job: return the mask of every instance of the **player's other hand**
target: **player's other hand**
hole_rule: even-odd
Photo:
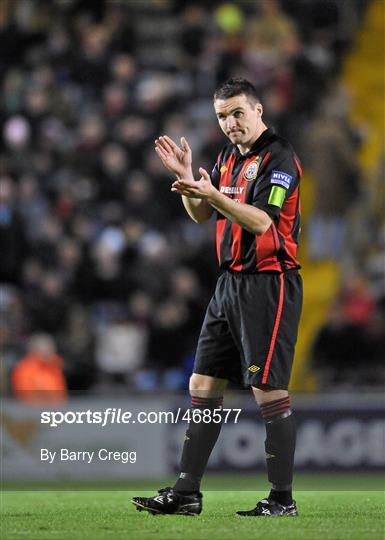
[[[210,176],[206,170],[202,168],[199,168],[199,172],[201,175],[200,181],[191,180],[188,178],[181,178],[172,184],[171,191],[190,198],[207,199],[212,193],[215,188],[212,184]]]
[[[181,146],[180,148],[171,138],[166,135],[164,135],[155,140],[155,150],[165,167],[179,178],[186,178],[193,179],[192,166],[192,153],[187,141],[184,137],[180,138]]]

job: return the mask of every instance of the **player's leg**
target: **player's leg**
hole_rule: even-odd
[[[287,389],[289,384],[302,304],[302,281],[297,272],[283,274],[264,274],[240,277],[241,285],[235,301],[241,323],[239,332],[243,348],[243,374],[244,382],[252,387],[256,400],[260,407],[266,428],[266,455],[268,474],[272,487],[269,497],[260,502],[252,511],[243,512],[239,515],[296,515],[296,509],[292,499],[291,490],[295,445],[295,425]],[[239,326],[234,319],[231,329],[234,334]]]
[[[278,390],[252,387],[252,389],[256,400],[260,408],[266,429],[266,439],[265,443],[266,459],[269,483],[273,486],[268,498],[284,505],[288,505],[292,504],[292,485],[296,436],[295,418],[291,408],[289,393],[285,390]]]
[[[186,432],[181,461],[181,471],[178,479],[174,487],[176,491],[189,493],[199,491],[201,479],[205,470],[210,455],[218,438],[222,424],[223,394],[228,381],[210,376],[194,373],[190,379],[191,411],[191,420]],[[208,411],[205,415],[205,422],[202,414],[204,410]]]
[[[269,496],[258,503],[256,507],[250,511],[237,512],[241,515],[291,515],[297,515],[296,505],[292,498],[292,487],[296,433],[295,420],[290,404],[290,398],[287,390],[258,387],[252,387],[255,398],[260,407],[266,430],[266,438],[265,442],[266,460],[269,481],[271,485],[271,490]]]
[[[180,474],[174,486],[159,490],[159,494],[153,497],[134,497],[132,501],[139,511],[145,510],[153,514],[174,514],[193,515],[200,514],[202,509],[202,495],[200,491],[200,482],[206,467],[210,455],[219,435],[222,423],[222,411],[223,393],[227,384],[226,380],[194,373],[190,380],[190,391],[192,403],[190,413],[190,422],[186,434],[182,453]],[[201,413],[205,410],[210,410],[205,415],[205,421],[201,421],[203,417]]]
[[[208,306],[198,341],[193,372],[190,381],[191,409],[192,420],[188,426],[181,459],[181,474],[174,486],[176,490],[186,492],[199,491],[200,481],[206,467],[208,459],[220,433],[222,421],[223,394],[228,382],[240,374],[239,354],[230,331],[227,319],[225,305],[228,294],[226,275],[222,275],[218,281],[215,292]],[[205,421],[201,421],[201,416],[197,411],[206,409],[211,412],[204,417]],[[194,422],[194,411],[196,420]]]
[[[225,284],[223,277],[219,277],[216,290],[208,306],[198,342],[194,367],[194,372],[190,380],[190,391],[192,403],[190,413],[192,419],[187,430],[181,458],[181,471],[175,485],[160,491],[158,496],[149,498],[135,497],[131,500],[139,510],[143,509],[155,514],[199,514],[202,509],[202,495],[200,491],[200,481],[205,469],[208,459],[218,437],[221,428],[223,393],[233,369],[234,358],[239,358],[239,354],[235,346],[223,311],[222,302]],[[201,416],[196,410],[209,408],[211,421],[207,423],[207,414],[204,422],[197,421]]]

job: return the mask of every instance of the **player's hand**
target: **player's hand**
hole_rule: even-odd
[[[192,153],[187,141],[184,137],[180,138],[181,146],[180,148],[171,138],[166,135],[164,135],[155,140],[155,150],[165,167],[179,178],[186,178],[193,179],[192,166]]]
[[[171,191],[189,198],[207,199],[216,189],[212,184],[210,176],[206,170],[202,168],[199,168],[199,172],[201,175],[200,181],[191,180],[187,178],[181,178],[176,181],[172,184]]]

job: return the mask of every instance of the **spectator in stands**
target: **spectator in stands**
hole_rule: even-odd
[[[25,298],[25,302],[30,328],[33,332],[43,331],[57,337],[67,323],[68,313],[70,305],[70,300],[66,294],[65,284],[62,277],[58,274],[51,271],[43,271],[41,274],[37,273],[38,284],[36,288],[30,288],[29,293]]]
[[[116,310],[109,319],[97,329],[96,344],[96,361],[101,378],[100,383],[106,382],[118,384],[119,383],[129,387],[132,383],[131,378],[143,365],[145,360],[147,344],[147,330],[144,326],[137,323],[128,316],[123,308],[122,311]]]
[[[152,320],[146,369],[141,371],[136,380],[139,387],[149,390],[155,390],[160,387],[169,390],[181,389],[186,383],[183,367],[183,361],[191,351],[191,344],[188,338],[192,332],[191,322],[186,304],[174,298],[170,298],[159,304],[155,310]]]
[[[27,354],[16,365],[12,373],[12,388],[14,396],[20,400],[31,403],[46,403],[61,402],[65,400],[67,396],[67,386],[63,371],[64,367],[64,360],[57,354],[55,342],[48,334],[33,334],[29,340],[27,346]]]
[[[299,41],[294,21],[281,10],[280,3],[276,0],[269,0],[268,2],[261,0],[254,3],[257,9],[257,13],[248,17],[245,26],[245,48],[243,56],[246,65],[259,86],[263,89],[273,81],[277,70],[287,63],[298,51]]]
[[[97,367],[95,359],[96,336],[96,332],[89,313],[85,307],[75,303],[71,305],[68,316],[68,323],[63,328],[58,337],[58,348],[66,360],[66,371],[65,369],[68,391],[87,391],[93,386],[97,379]]]
[[[376,311],[375,304],[367,284],[360,276],[345,276],[345,284],[337,300],[330,309],[328,320],[320,329],[313,346],[312,353],[312,366],[318,377],[320,387],[326,388],[335,385],[346,386],[372,384],[382,384],[384,379],[383,366],[380,370],[379,345],[384,342],[384,333],[379,330],[380,313]],[[381,371],[382,377],[378,378]]]
[[[24,308],[21,294],[17,288],[8,284],[0,283],[0,354],[1,376],[4,377],[1,381],[1,390],[9,395],[10,391],[10,374],[14,366],[24,353],[22,343],[26,328],[26,324]]]
[[[357,156],[357,147],[353,133],[346,119],[346,103],[347,97],[342,89],[337,87],[322,101],[318,115],[314,120],[309,130],[306,130],[306,144],[305,162],[310,168],[314,181],[315,194],[314,198],[315,204],[309,224],[309,254],[313,261],[328,259],[340,260],[346,253],[345,245],[346,235],[346,219],[349,211],[356,200],[360,187],[360,171]]]
[[[0,254],[0,282],[5,282],[19,284],[22,265],[27,249],[27,244],[20,215],[18,214],[16,206],[16,187],[12,179],[8,176],[2,176],[0,179]]]

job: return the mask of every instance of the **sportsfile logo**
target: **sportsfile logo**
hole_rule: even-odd
[[[287,189],[288,189],[292,180],[292,176],[291,176],[286,173],[279,171],[274,171],[276,170],[272,171],[271,182],[273,184],[277,184],[282,186]]]
[[[140,411],[133,412],[114,407],[97,411],[89,410],[63,411],[42,411],[40,417],[40,422],[54,428],[68,424],[96,424],[103,428],[108,425],[117,424],[176,424],[180,421],[197,423],[202,422],[207,423],[209,417],[215,423],[222,422],[222,413],[225,424],[234,411],[235,417],[234,422],[235,424],[242,409],[189,409],[184,410],[180,407],[174,411]]]

